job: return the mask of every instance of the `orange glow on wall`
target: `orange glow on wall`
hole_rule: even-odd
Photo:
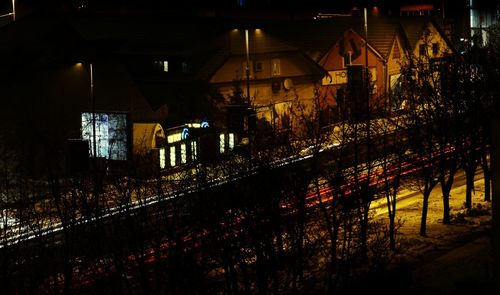
[[[411,5],[401,6],[400,11],[429,11],[434,10],[433,4],[421,4],[419,5]]]

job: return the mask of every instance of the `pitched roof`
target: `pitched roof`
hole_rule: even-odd
[[[4,77],[0,84],[8,79],[16,79],[15,74],[24,72],[28,68],[32,68],[44,66],[52,66],[58,63],[66,63],[73,56],[76,51],[85,46],[85,42],[78,33],[71,26],[67,26],[65,22],[58,18],[47,18],[37,15],[30,17],[26,17],[2,27],[0,31],[0,76]]]
[[[341,18],[314,20],[288,21],[276,22],[269,29],[275,34],[283,39],[288,40],[315,61],[318,62],[325,53],[338,41],[345,31],[351,27],[350,22],[346,16]]]
[[[246,49],[245,30],[239,29],[233,29],[225,32],[215,39],[211,46],[210,57],[197,73],[196,77],[203,80],[209,80],[212,75],[219,69],[230,56],[242,56],[246,55]],[[297,47],[276,37],[264,29],[249,29],[248,32],[249,55],[285,52],[294,52],[298,51]]]
[[[295,21],[279,22],[273,25],[271,30],[285,39],[290,41],[311,57],[314,61],[319,61],[324,54],[343,36],[344,32],[350,29],[357,33],[363,38],[365,37],[364,24],[364,19],[359,16],[337,16],[326,19]],[[391,19],[375,17],[368,18],[368,42],[382,57],[387,57],[390,51],[395,36],[399,31],[399,26],[396,20]]]
[[[133,144],[135,152],[140,153],[145,153],[149,151],[154,148],[157,148],[156,137],[165,138],[165,133],[163,129],[159,123],[133,123]]]
[[[118,52],[123,53],[143,54],[147,55],[156,54],[165,54],[188,55],[206,48],[205,44],[209,44],[221,30],[219,24],[206,21],[190,21],[166,20],[161,18],[131,19],[120,17],[108,18],[93,19],[80,18],[72,21],[73,26],[88,40],[113,39],[121,39],[125,42]]]
[[[430,20],[429,18],[415,17],[400,17],[399,21],[403,30],[407,47],[411,50],[413,50],[420,39],[423,35],[425,29]]]
[[[406,38],[406,45],[409,49],[413,50],[418,42],[422,37],[426,28],[427,28],[429,24],[433,25],[434,27],[439,33],[450,49],[455,50],[453,45],[437,22],[431,17],[427,18],[419,17],[399,17],[400,24]]]
[[[388,58],[395,36],[400,33],[400,26],[398,22],[393,19],[377,17],[373,17],[368,19],[368,43],[380,53],[384,58]],[[361,34],[364,38],[364,28]]]

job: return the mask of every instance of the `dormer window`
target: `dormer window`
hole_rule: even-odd
[[[271,68],[272,72],[272,76],[277,76],[281,75],[280,59],[272,59],[271,66],[272,66]]]

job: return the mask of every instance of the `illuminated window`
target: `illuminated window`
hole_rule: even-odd
[[[192,160],[197,160],[197,143],[196,141],[192,141],[191,144],[191,154]]]
[[[171,146],[170,149],[170,164],[172,167],[176,165],[176,155],[175,146]]]
[[[164,169],[166,165],[166,159],[165,148],[161,148],[159,151],[159,155],[160,167],[162,169]]]
[[[377,81],[377,68],[373,67],[375,68],[369,68],[369,73],[370,81],[375,82]]]
[[[225,134],[221,133],[219,136],[219,143],[220,149],[220,153],[224,153],[225,151]]]
[[[185,163],[187,162],[187,158],[186,145],[184,142],[182,145],[181,143],[181,163]]]
[[[228,142],[229,146],[229,149],[231,149],[231,151],[234,147],[234,135],[233,133],[229,133],[229,139],[228,137],[229,143]]]
[[[94,143],[97,156],[113,160],[127,160],[127,118],[126,114],[118,113],[95,113],[95,137],[93,133],[94,127],[92,113],[82,113],[81,120],[81,126],[82,138],[89,140],[89,155],[94,158]]]
[[[175,133],[177,134],[172,134],[167,136],[167,141],[168,143],[172,143],[180,141],[182,138],[182,133]]]
[[[272,68],[272,76],[279,76],[281,74],[280,63],[280,59],[272,59],[272,65],[271,70]]]
[[[181,67],[182,65],[182,73],[187,73],[188,71],[188,66],[187,62],[182,62]]]
[[[169,71],[168,61],[154,61],[154,64],[153,62],[156,71],[160,71],[167,72]]]

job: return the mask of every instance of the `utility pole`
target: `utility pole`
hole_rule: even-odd
[[[14,22],[16,20],[15,11],[15,0],[12,0],[12,12],[10,13],[5,14],[1,15],[0,14],[0,18],[5,17],[12,16],[12,21]]]
[[[93,69],[93,65],[94,64],[90,63],[90,91],[92,108],[92,112],[93,142],[93,147],[94,163],[97,164],[97,160],[96,141],[96,124],[95,103],[94,90]],[[94,169],[98,168],[96,166],[98,165],[95,165]]]
[[[248,29],[245,29],[245,34],[246,54],[246,72],[247,100],[247,105],[249,109],[250,107],[250,86],[249,82],[250,76],[249,78],[250,73],[250,69],[249,54],[249,40]]]
[[[365,46],[365,84],[366,106],[367,118],[366,122],[367,130],[366,136],[368,152],[368,176],[370,176],[370,147],[371,146],[370,142],[370,84],[370,74],[368,64],[369,63],[368,58],[368,32],[367,13],[367,9],[365,6],[364,10],[364,14]]]
[[[370,108],[369,99],[370,95],[369,94],[369,83],[370,81],[368,63],[368,34],[367,13],[367,8],[364,8],[364,18],[365,48],[365,87],[366,99],[368,119],[369,121],[369,106]]]
[[[251,125],[250,121],[251,111],[250,88],[250,69],[249,48],[249,38],[248,29],[245,29],[245,35],[246,57],[246,70],[247,102],[247,108],[246,112],[247,120],[247,127],[248,143],[249,159],[251,159],[252,152],[251,151]]]
[[[12,6],[13,12],[12,10],[13,21],[17,20],[16,19],[15,4],[15,0],[12,0]]]
[[[102,186],[101,180],[99,176],[99,164],[97,152],[96,131],[96,114],[95,103],[94,86],[93,69],[93,65],[91,62],[89,66],[90,70],[90,90],[92,109],[92,117],[93,139],[93,155],[94,155],[93,159],[94,165],[93,169],[94,183],[94,198],[96,213],[100,212],[99,211],[99,196]]]

